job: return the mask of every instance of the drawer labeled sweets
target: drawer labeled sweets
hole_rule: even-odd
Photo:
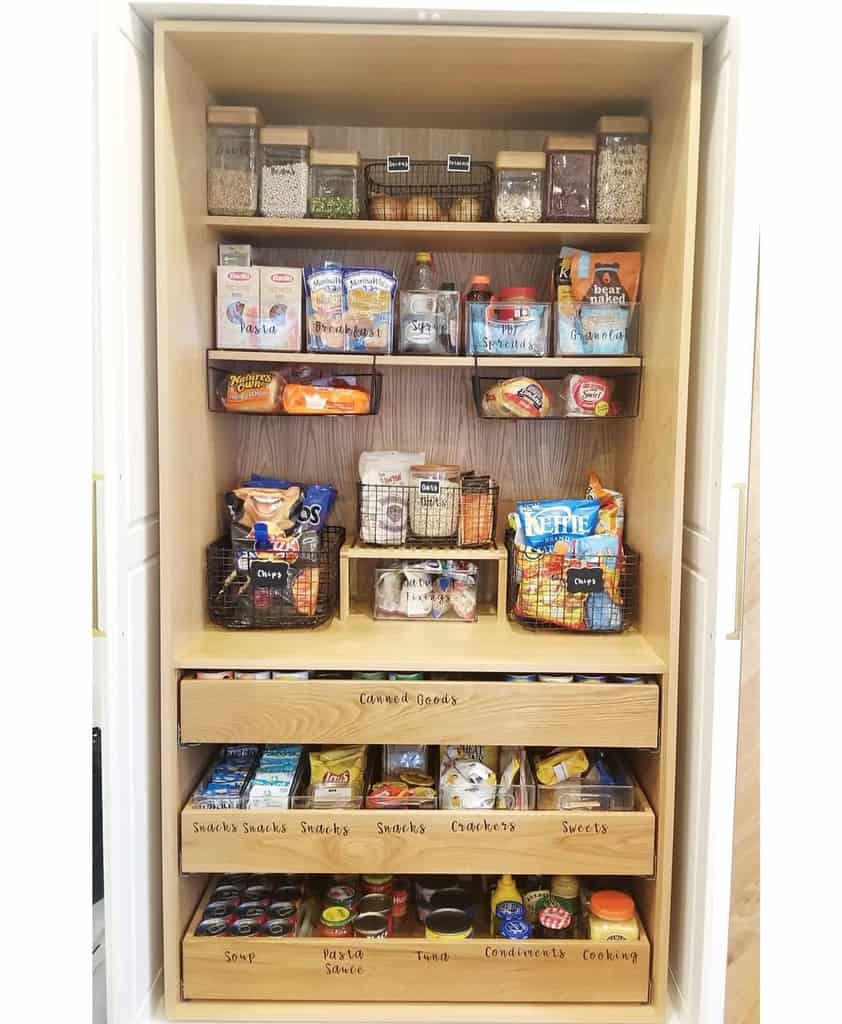
[[[434,973],[438,999],[463,1002],[484,998],[481,989],[493,984],[497,1001],[591,1002],[610,997],[613,1002],[642,1002],[648,989],[650,946],[629,885],[623,881],[548,872],[544,875],[517,875],[273,874],[232,874],[213,877],[187,929],[182,946],[185,994],[189,998],[303,999],[319,990],[321,997],[365,1001],[406,999]]]
[[[447,871],[456,856],[481,871],[499,871],[507,865],[521,872],[547,871],[554,865],[571,872],[650,875],[654,861],[654,816],[645,796],[619,758],[599,749],[569,748],[533,749],[470,744],[429,745],[387,745],[382,749],[353,744],[300,750],[293,746],[268,745],[264,752],[231,744],[218,755],[182,813],[182,869],[187,872],[325,869],[338,862],[349,870]]]

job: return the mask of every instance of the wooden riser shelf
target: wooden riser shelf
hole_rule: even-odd
[[[577,744],[599,747],[655,748],[658,743],[659,688],[657,684],[609,684],[443,680],[432,681],[298,680],[203,680],[185,677],[180,684],[180,721],[182,741],[196,743],[267,743],[293,740],[304,743],[435,743],[440,742],[540,746]]]
[[[476,366],[481,370],[485,368],[560,368],[573,370],[626,369],[641,369],[643,360],[641,355],[625,355],[594,357],[578,356],[549,356],[531,359],[523,357],[493,356],[476,357],[469,355],[447,356],[429,356],[405,354],[355,355],[345,353],[303,352],[282,352],[263,350],[233,349],[210,349],[206,355],[210,363],[240,363],[283,364],[304,363],[340,365],[346,367],[434,368],[439,369],[471,370]]]
[[[448,873],[457,865],[468,865],[474,874],[529,873],[647,876],[654,870],[655,816],[643,793],[637,789],[635,811],[462,811],[440,810],[415,811],[341,810],[206,810],[185,806],[181,816],[181,867],[184,872],[249,872],[332,873],[339,864],[346,872]]]

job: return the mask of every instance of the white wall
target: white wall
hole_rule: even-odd
[[[157,432],[154,280],[152,35],[125,4],[100,5],[96,58],[98,109],[98,292],[97,355],[100,392],[99,459],[103,476],[104,518],[101,550],[105,560],[104,629],[95,666],[103,738],[106,954],[110,1024],[130,1024],[148,1016],[162,967],[161,930]]]

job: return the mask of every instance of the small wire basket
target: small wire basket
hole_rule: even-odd
[[[233,548],[228,538],[221,538],[207,547],[207,575],[208,613],[212,623],[233,629],[313,628],[329,621],[337,609],[339,586],[339,553],[346,533],[342,527],[326,527],[322,530],[319,551],[301,552],[293,563],[250,550]]]
[[[446,161],[412,161],[409,171],[388,172],[386,162],[372,162],[365,167],[365,182],[369,219],[387,220],[474,222],[491,220],[494,172],[491,164],[472,162],[468,172],[448,171]]]
[[[636,616],[639,593],[639,554],[626,546],[618,556],[605,555],[582,557],[552,553],[539,553],[514,545],[514,531],[507,530],[508,571],[507,610],[510,618],[530,628],[606,633],[620,632],[630,627]]]
[[[361,543],[381,546],[415,548],[442,548],[449,547],[478,548],[487,547],[494,543],[496,532],[499,487],[480,478],[474,481],[469,476],[460,483],[442,487],[436,495],[425,494],[419,486],[387,485],[358,483],[358,538]]]

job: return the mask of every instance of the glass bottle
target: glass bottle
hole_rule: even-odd
[[[438,297],[435,286],[432,257],[430,252],[417,252],[415,265],[408,290],[401,293],[401,326],[399,344],[399,351],[408,353],[431,354],[437,349],[437,305]]]
[[[473,275],[465,297],[466,307],[467,341],[466,348],[469,353],[480,352],[484,349],[483,343],[485,334],[486,308],[493,297],[489,275]]]
[[[258,134],[262,121],[260,111],[253,107],[210,106],[207,112],[207,208],[209,214],[220,216],[252,216],[256,213],[258,197]]]

